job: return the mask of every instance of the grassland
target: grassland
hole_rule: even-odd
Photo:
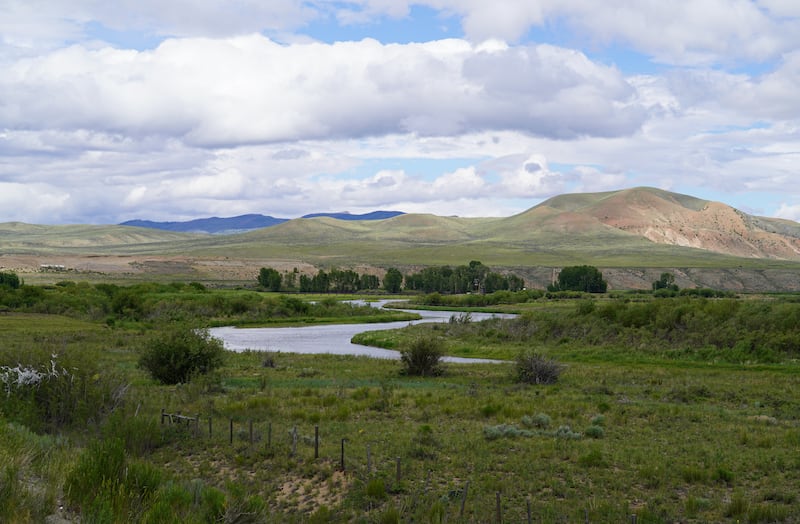
[[[13,310],[0,315],[0,366],[70,371],[70,381],[42,382],[39,388],[7,388],[0,418],[0,521],[41,522],[52,513],[83,522],[163,522],[164,514],[185,522],[494,522],[500,511],[503,522],[526,522],[529,509],[535,522],[626,522],[635,514],[638,522],[790,522],[800,519],[800,422],[796,328],[800,305],[791,296],[751,297],[745,300],[653,299],[645,295],[623,295],[594,301],[538,299],[512,307],[528,312],[514,324],[458,322],[369,335],[374,344],[398,347],[414,337],[441,337],[449,354],[506,359],[502,364],[448,364],[444,376],[425,378],[404,375],[398,361],[325,355],[230,353],[219,371],[176,387],[156,383],[136,364],[147,339],[172,328],[175,317],[208,325],[201,311],[236,317],[312,312],[294,299],[236,290],[210,291],[195,285],[141,285],[130,288],[66,284],[23,293],[58,311],[35,313],[35,300],[11,304]],[[513,380],[514,358],[522,349],[535,349],[566,366],[556,385],[522,385]],[[200,417],[198,425],[162,423],[162,411]],[[342,310],[329,302],[329,314],[343,318]],[[746,345],[736,343],[744,334],[752,337]]]

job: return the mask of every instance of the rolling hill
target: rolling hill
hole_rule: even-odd
[[[630,235],[654,244],[693,248],[736,257],[763,259],[800,260],[800,224],[791,221],[753,216],[721,203],[651,188],[635,188],[626,190],[601,193],[568,195],[554,197],[520,214],[503,221],[502,225],[509,231],[506,238],[522,241],[546,231],[563,234],[575,239],[585,236],[622,239],[621,234]]]
[[[304,268],[340,266],[378,269],[392,266],[410,269],[428,265],[459,264],[478,259],[490,266],[524,272],[532,282],[547,282],[551,268],[587,263],[603,268],[606,274],[615,274],[618,287],[645,287],[660,268],[676,269],[684,285],[706,285],[723,288],[797,289],[796,275],[800,270],[800,223],[750,215],[724,204],[651,188],[634,188],[609,192],[559,195],[511,217],[465,218],[408,213],[374,220],[343,220],[327,216],[296,219],[238,234],[193,234],[127,226],[45,226],[14,223],[0,224],[0,266],[10,267],[8,256],[26,254],[56,264],[67,255],[86,257],[128,257],[117,262],[135,272],[155,266],[166,272],[172,266],[152,262],[167,259],[185,275],[249,275],[261,265]],[[93,268],[85,259],[78,268]]]

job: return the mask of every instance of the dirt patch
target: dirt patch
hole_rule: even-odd
[[[261,267],[272,267],[281,272],[291,272],[297,269],[299,273],[314,274],[318,271],[313,265],[296,260],[276,259],[233,259],[225,257],[215,258],[200,258],[176,256],[123,256],[101,255],[67,255],[63,256],[43,255],[7,255],[0,255],[0,271],[12,271],[20,275],[29,283],[52,283],[64,280],[102,280],[104,276],[111,279],[139,281],[143,279],[161,280],[167,279],[229,282],[237,284],[252,282],[254,285]]]
[[[291,507],[297,511],[307,513],[312,513],[322,506],[333,508],[341,504],[352,481],[344,472],[335,471],[327,479],[318,474],[312,478],[288,478],[282,483],[277,496],[278,503],[282,506]]]

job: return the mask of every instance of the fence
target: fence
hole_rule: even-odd
[[[252,418],[244,423],[229,418],[223,420],[223,425],[227,426],[225,436],[229,445],[243,443],[252,447],[263,444],[269,449],[273,449],[273,422],[256,423]],[[336,439],[339,453],[335,459],[338,463],[339,470],[343,472],[358,473],[370,477],[377,472],[376,463],[371,443],[365,445],[365,463],[352,456],[348,448],[349,438]],[[198,438],[204,436],[209,439],[220,438],[215,432],[215,423],[211,416],[206,418],[207,432],[200,430],[200,414],[188,416],[177,413],[168,413],[162,407],[161,414],[161,426],[167,423],[184,428]],[[471,481],[467,479],[462,488],[450,493],[449,499],[455,498],[458,505],[458,518],[461,523],[467,516],[467,508],[470,492]],[[288,431],[288,442],[285,443],[290,457],[298,457],[298,443],[300,439],[297,425],[293,425]],[[504,503],[501,492],[495,491],[493,514],[490,521],[499,524],[504,522]],[[320,425],[313,425],[313,438],[303,438],[304,442],[313,447],[313,460],[320,460]],[[403,465],[402,458],[398,456],[384,462],[391,462],[393,469],[393,480],[399,485],[403,480]],[[528,496],[525,500],[524,517],[529,524],[534,522],[533,502]],[[422,489],[422,494],[428,493],[431,482],[429,470]],[[586,524],[590,523],[589,509],[584,509],[582,521]],[[633,513],[630,517],[630,524],[637,524],[637,515]],[[569,522],[568,518],[561,518],[559,522]],[[446,514],[442,522],[447,522]],[[484,518],[478,522],[488,522]],[[327,459],[333,461],[333,457]]]

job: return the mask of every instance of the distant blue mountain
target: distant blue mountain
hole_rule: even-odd
[[[291,219],[279,218],[257,214],[247,214],[239,216],[226,218],[212,217],[180,222],[160,222],[145,220],[132,220],[124,222],[118,225],[148,228],[178,232],[221,234],[228,234],[239,233],[272,226],[286,222]],[[342,220],[379,220],[405,214],[397,211],[376,211],[365,214],[335,213],[318,213],[306,215],[301,218],[329,217]]]
[[[307,218],[328,217],[341,220],[348,220],[352,221],[363,220],[382,220],[405,214],[403,212],[395,211],[373,211],[373,212],[362,214],[351,214],[346,212],[342,213],[316,213],[303,216],[302,218]]]
[[[141,227],[179,232],[222,234],[237,233],[276,225],[288,221],[288,219],[256,214],[248,214],[239,216],[226,218],[215,217],[198,219],[181,222],[158,222],[146,220],[131,220],[122,223],[119,225]]]

